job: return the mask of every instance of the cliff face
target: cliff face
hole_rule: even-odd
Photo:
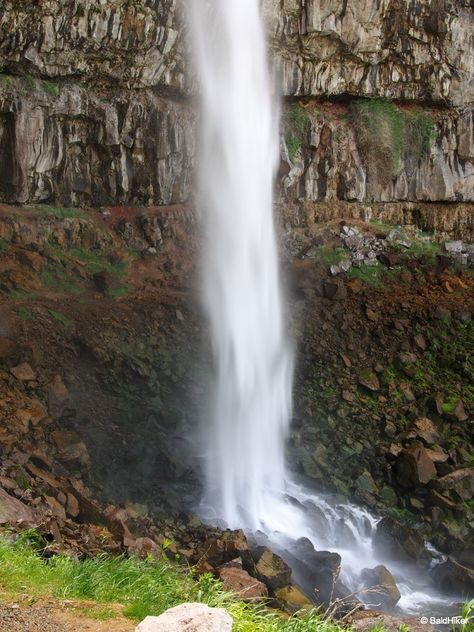
[[[404,205],[422,202],[471,202],[474,198],[474,136],[472,106],[474,90],[474,14],[468,1],[349,0],[340,4],[331,0],[265,0],[263,6],[274,67],[290,103],[282,131],[281,203],[318,205],[322,202],[389,203]],[[45,0],[26,5],[18,0],[8,0],[0,19],[0,200],[15,203],[47,202],[68,205],[137,204],[177,204],[190,201],[195,152],[194,80],[185,61],[185,28],[177,1],[75,0]]]

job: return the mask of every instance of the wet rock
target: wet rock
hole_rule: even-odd
[[[222,608],[213,608],[201,603],[185,603],[168,610],[158,617],[146,617],[136,628],[136,632],[231,632],[233,625],[232,619],[227,611]]]
[[[349,591],[345,593],[343,585],[339,585],[339,579],[341,564],[341,557],[336,553],[325,551],[316,551],[310,540],[306,538],[300,538],[295,544],[291,551],[292,557],[291,564],[294,571],[295,580],[308,594],[315,595],[318,601],[328,606],[333,597],[345,597]]]
[[[458,562],[451,558],[444,562],[439,564],[433,568],[430,574],[435,584],[440,590],[459,595],[464,594],[474,594],[474,569]]]
[[[268,596],[268,591],[267,587],[264,583],[253,577],[243,569],[226,565],[218,570],[218,577],[222,580],[224,590],[235,593],[241,600],[254,603],[261,601],[264,597]]]
[[[302,590],[302,589],[295,585],[288,585],[280,588],[275,591],[275,596],[281,608],[282,608],[291,615],[303,610],[310,610],[314,608],[314,604],[309,600]]]
[[[36,373],[28,363],[24,362],[24,363],[10,369],[11,374],[19,380],[22,381],[32,381],[36,380]]]
[[[437,476],[436,468],[423,447],[415,447],[402,450],[397,459],[395,467],[397,482],[404,487],[416,487],[420,485],[425,485]]]
[[[375,608],[380,607],[383,609],[393,609],[400,599],[401,595],[392,574],[385,566],[380,565],[372,569],[364,569],[361,573],[361,580],[365,588],[371,589],[365,596],[366,601],[370,602]]]
[[[285,563],[281,557],[264,547],[259,547],[251,552],[255,563],[255,571],[256,577],[273,591],[289,584],[292,572],[290,567]]]
[[[378,523],[373,542],[375,550],[380,554],[394,560],[407,558],[419,562],[425,562],[431,560],[431,554],[426,550],[423,538],[417,531],[389,517],[385,517]]]
[[[417,436],[423,440],[427,445],[437,443],[440,437],[439,433],[436,428],[434,423],[428,418],[423,417],[416,420],[414,426],[416,430]]]

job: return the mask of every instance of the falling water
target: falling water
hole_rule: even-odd
[[[204,216],[205,243],[203,268],[204,304],[209,319],[216,374],[205,437],[206,457],[206,496],[199,510],[207,519],[221,519],[227,526],[266,533],[274,549],[291,558],[297,550],[297,537],[307,537],[317,549],[329,548],[343,555],[343,579],[351,589],[357,589],[360,570],[384,561],[374,554],[372,538],[377,521],[370,514],[350,504],[332,503],[285,478],[285,446],[291,411],[292,351],[286,334],[272,204],[272,187],[278,156],[278,114],[272,94],[258,0],[189,0],[196,68],[200,83],[202,107],[200,169],[201,206]],[[403,567],[397,574],[403,594],[405,611],[415,612],[430,602],[444,600],[423,585],[419,591]]]
[[[290,417],[292,368],[292,356],[285,332],[272,203],[272,187],[278,156],[278,118],[272,97],[266,59],[265,40],[259,12],[260,0],[193,0],[193,21],[202,100],[202,145],[200,179],[205,217],[206,240],[204,268],[204,302],[210,323],[216,371],[215,395],[210,414],[213,426],[207,433],[207,498],[220,516],[230,525],[256,527],[270,509],[272,489],[284,489],[284,449]]]

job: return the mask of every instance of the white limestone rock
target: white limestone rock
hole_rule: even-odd
[[[137,627],[135,632],[231,632],[233,625],[232,619],[226,610],[222,608],[211,608],[205,604],[197,603],[186,603],[170,609],[158,617],[146,617]]]

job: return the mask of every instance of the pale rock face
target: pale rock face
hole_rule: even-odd
[[[192,201],[195,162],[196,84],[187,59],[186,17],[178,0],[46,0],[35,3],[4,0],[0,20],[0,202],[98,206],[110,204],[141,205],[177,205]],[[462,203],[474,201],[474,13],[468,0],[262,0],[262,9],[268,32],[270,59],[284,95],[318,99],[307,108],[312,122],[308,146],[281,181],[280,203],[318,205],[335,202],[400,204],[429,202]],[[339,103],[366,96],[394,98],[436,116],[437,137],[429,152],[415,158],[407,148],[394,177],[384,178],[368,164],[357,142],[355,125],[337,116],[315,115],[320,103]]]
[[[147,617],[136,627],[136,632],[231,632],[233,625],[232,619],[225,609],[221,608],[211,608],[204,604],[196,603],[187,603],[168,610],[158,617]]]

